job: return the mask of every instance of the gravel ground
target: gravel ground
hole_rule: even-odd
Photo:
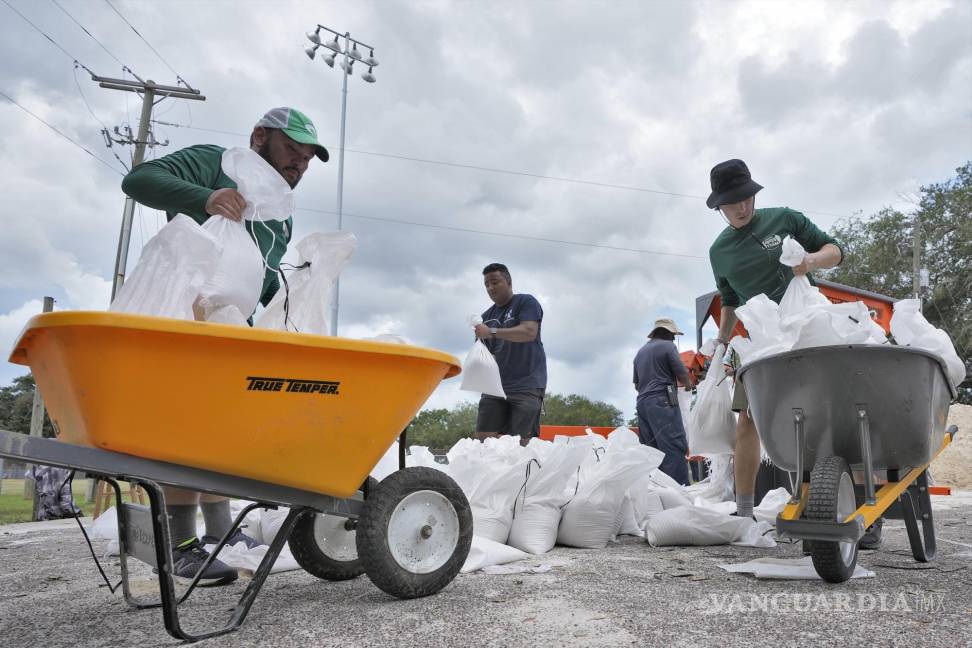
[[[920,564],[912,561],[902,521],[888,521],[882,551],[862,553],[859,563],[877,573],[876,578],[853,580],[838,586],[808,581],[759,581],[750,576],[725,573],[716,565],[764,556],[799,557],[800,545],[780,544],[776,549],[753,549],[728,546],[656,549],[633,537],[602,550],[556,549],[536,561],[554,566],[547,574],[461,575],[436,597],[402,602],[383,594],[364,577],[341,583],[321,582],[303,571],[271,575],[241,631],[200,643],[207,646],[476,646],[759,645],[898,645],[947,646],[972,645],[972,492],[958,492],[952,497],[934,497],[940,553],[934,563]],[[163,646],[177,643],[165,633],[158,610],[133,610],[103,586],[73,521],[0,526],[0,645],[9,648],[21,646]],[[243,578],[231,586],[199,591],[184,610],[195,623],[212,625],[225,619],[246,582]],[[136,582],[138,592],[151,593],[150,573],[143,566]],[[108,563],[117,575],[117,559]]]

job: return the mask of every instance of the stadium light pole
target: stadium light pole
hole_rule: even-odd
[[[343,72],[341,119],[338,167],[337,210],[339,232],[343,226],[343,181],[348,77],[352,75],[355,62],[359,62],[368,67],[368,71],[361,74],[362,79],[370,84],[376,81],[373,71],[379,62],[374,55],[374,47],[351,37],[349,32],[342,33],[328,27],[318,24],[314,30],[307,32],[306,37],[312,44],[304,48],[307,57],[314,61],[318,49],[323,47],[330,52],[321,58],[329,67],[333,68],[337,57],[344,56],[339,66]],[[336,281],[331,310],[331,335],[337,336],[339,305],[340,277]],[[321,35],[322,30],[333,34],[333,39],[322,40]],[[369,57],[364,57],[361,50],[369,50]]]

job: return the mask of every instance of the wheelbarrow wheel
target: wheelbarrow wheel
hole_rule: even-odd
[[[358,521],[338,516],[308,511],[298,519],[288,541],[289,546],[296,561],[306,571],[319,578],[330,581],[342,581],[356,578],[365,572],[358,555],[356,541],[356,529]],[[378,483],[376,479],[368,477],[368,498],[377,487]]]
[[[808,503],[805,512],[806,519],[833,522],[842,522],[857,509],[852,475],[847,463],[842,457],[831,456],[819,459],[811,472]],[[808,544],[814,567],[818,574],[826,581],[835,583],[844,582],[850,578],[855,570],[857,558],[857,543],[853,541],[827,541],[809,540]]]
[[[357,530],[357,551],[365,571],[374,584],[389,595],[404,599],[416,598],[435,594],[452,581],[465,561],[471,545],[473,526],[469,503],[459,486],[442,471],[426,467],[410,467],[395,472],[385,478],[373,492],[365,504]]]

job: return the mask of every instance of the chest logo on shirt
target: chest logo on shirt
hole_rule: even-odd
[[[504,314],[503,321],[504,324],[509,321],[515,318],[514,314],[510,311],[508,311]]]
[[[776,248],[781,246],[782,240],[779,235],[775,234],[765,238],[761,241],[763,247],[768,250]]]

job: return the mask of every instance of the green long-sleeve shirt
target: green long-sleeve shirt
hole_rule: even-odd
[[[710,248],[709,257],[723,306],[735,307],[741,305],[757,294],[763,293],[777,303],[781,300],[790,281],[794,276],[791,268],[780,263],[783,239],[788,235],[799,243],[809,252],[817,252],[827,243],[840,247],[836,240],[818,228],[804,214],[788,208],[767,208],[756,210],[752,219],[745,227],[739,228],[728,227],[722,231]]]
[[[215,190],[223,188],[237,189],[237,184],[222,171],[221,164],[224,148],[213,145],[195,145],[160,158],[142,163],[126,175],[122,183],[122,190],[136,201],[151,208],[167,211],[168,221],[181,212],[202,225],[211,216],[205,212],[206,201]],[[263,305],[267,305],[279,288],[278,266],[291,238],[293,221],[291,216],[285,221],[245,221],[245,226],[254,238],[269,267],[265,273],[260,300]]]

